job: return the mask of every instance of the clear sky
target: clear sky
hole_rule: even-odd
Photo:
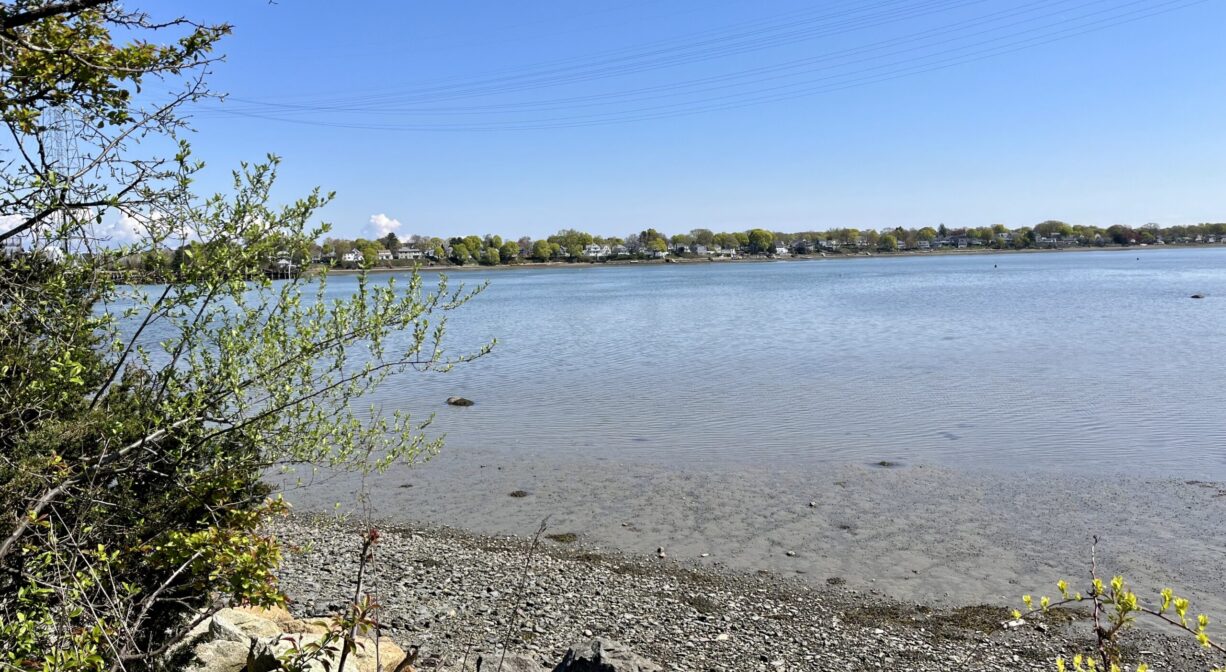
[[[398,234],[540,236],[571,227],[609,236],[655,227],[671,234],[702,226],[722,231],[761,227],[783,231],[839,227],[1029,225],[1051,218],[1089,225],[1226,221],[1226,0],[889,0],[829,1],[671,0],[368,2],[227,0],[187,5],[189,16],[235,24],[211,82],[231,99],[197,108],[195,151],[210,164],[212,188],[239,162],[274,152],[284,157],[280,195],[286,199],[317,184],[338,193],[323,215],[346,238],[394,229]]]

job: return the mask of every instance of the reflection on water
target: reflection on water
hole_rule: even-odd
[[[652,460],[678,463],[745,462],[782,467],[828,461],[869,463],[887,459],[910,463],[1086,473],[1096,470],[1226,479],[1226,269],[1226,249],[913,257],[756,264],[645,265],[454,273],[452,281],[491,281],[489,289],[450,321],[451,348],[472,349],[494,336],[500,342],[493,355],[445,374],[412,375],[391,381],[373,401],[387,409],[439,414],[434,429],[448,433],[448,451],[474,447],[519,455]],[[447,408],[442,401],[453,394],[476,400],[472,408]],[[353,277],[333,277],[330,292],[352,291]]]

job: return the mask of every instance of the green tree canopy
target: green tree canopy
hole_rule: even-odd
[[[749,247],[751,252],[758,253],[768,252],[773,250],[774,234],[769,231],[759,228],[750,230],[746,233]]]
[[[0,665],[70,672],[154,668],[153,653],[172,643],[221,600],[269,605],[281,601],[274,577],[279,549],[261,525],[280,508],[261,479],[273,466],[370,470],[426,456],[440,445],[422,435],[423,423],[402,413],[354,415],[362,397],[388,378],[468,360],[442,351],[440,318],[469,296],[442,285],[428,292],[418,277],[378,286],[362,273],[350,299],[328,296],[326,279],[293,278],[274,284],[263,275],[267,262],[287,250],[305,250],[329,230],[317,217],[331,196],[317,191],[282,206],[270,202],[278,160],[238,167],[228,191],[207,197],[191,190],[201,165],[192,158],[181,106],[209,94],[203,83],[214,43],[230,30],[175,17],[156,17],[103,0],[0,1],[0,111],[10,130],[2,150],[0,216],[17,224],[0,236],[61,254],[3,254],[0,265],[0,508]],[[146,257],[151,267],[170,266],[177,248],[179,260],[159,285],[115,285],[110,274],[126,259]],[[118,247],[99,246],[94,224],[122,215],[140,223],[135,240]],[[39,150],[68,141],[79,146],[75,155]]]

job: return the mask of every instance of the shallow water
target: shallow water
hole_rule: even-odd
[[[438,414],[434,429],[447,433],[448,452],[482,451],[543,458],[642,460],[679,466],[746,463],[776,469],[885,460],[917,464],[1089,475],[1104,470],[1142,475],[1226,479],[1226,338],[1226,248],[875,258],[748,264],[633,265],[452,273],[452,283],[491,281],[487,291],[451,318],[451,347],[470,350],[493,336],[500,342],[491,356],[448,373],[408,376],[385,386],[372,401],[386,409]],[[477,400],[472,408],[447,408],[441,401],[455,393]],[[352,291],[354,277],[333,277],[329,292]]]

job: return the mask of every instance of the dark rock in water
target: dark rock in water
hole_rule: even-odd
[[[1198,294],[1194,294],[1189,298],[1196,299],[1201,299],[1205,298],[1205,294],[1196,293]]]
[[[446,403],[453,406],[462,406],[466,407],[475,405],[473,401],[463,397],[455,396],[447,398]]]
[[[587,643],[577,645],[568,650],[562,661],[555,667],[553,672],[656,672],[662,669],[650,661],[634,653],[624,645],[612,640],[596,638]]]

